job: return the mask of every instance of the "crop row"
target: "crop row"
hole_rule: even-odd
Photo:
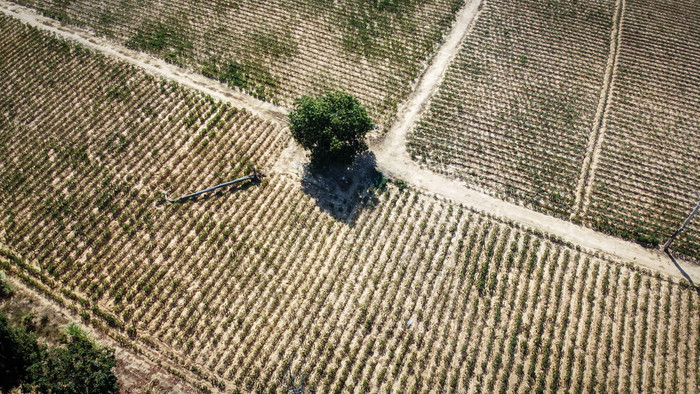
[[[328,2],[279,0],[271,1],[227,1],[205,2],[172,0],[156,3],[125,2],[116,0],[99,2],[81,1],[62,2],[35,0],[17,2],[38,8],[45,14],[63,21],[85,26],[135,48],[152,52],[170,61],[201,70],[204,74],[221,80],[261,98],[290,105],[295,97],[329,88],[344,88],[366,104],[377,123],[382,124],[392,118],[396,103],[408,94],[411,83],[453,19],[463,0],[434,0],[423,2],[404,0],[387,2],[361,1]]]
[[[130,284],[131,270],[121,269],[99,283],[113,283],[106,309],[116,314],[121,305],[128,305],[121,316],[142,335],[170,350],[171,357],[187,358],[244,391],[271,387],[291,360],[294,372],[307,374],[312,385],[327,392],[355,386],[370,390],[420,390],[437,386],[452,391],[495,387],[513,391],[539,388],[546,390],[634,390],[654,388],[692,392],[696,388],[698,327],[697,294],[691,289],[588,256],[546,238],[433,198],[391,188],[379,197],[378,205],[363,207],[351,226],[320,212],[313,200],[299,190],[295,181],[277,177],[265,187],[252,189],[249,197],[224,203],[220,211],[236,212],[211,226],[211,218],[190,221],[195,228],[204,222],[204,235],[179,254],[155,251],[156,258],[148,264],[152,279]],[[220,223],[241,223],[231,231],[238,239],[221,241]],[[137,267],[139,258],[115,257]],[[238,220],[254,210],[248,220]]]
[[[41,273],[62,283],[61,294],[67,294],[85,309],[85,316],[101,317],[111,326],[130,336],[136,336],[135,326],[127,325],[135,309],[125,307],[127,300],[141,303],[153,283],[164,271],[155,272],[146,263],[154,251],[154,226],[166,213],[162,207],[163,191],[180,195],[240,176],[252,166],[265,172],[287,139],[281,127],[173,83],[156,79],[128,65],[110,60],[92,52],[46,35],[3,16],[0,23],[3,38],[0,42],[0,64],[3,76],[0,100],[0,146],[4,241],[25,252]],[[164,229],[177,234],[185,224],[173,220]]]
[[[62,295],[88,319],[104,321],[111,331],[151,348],[227,391],[266,391],[274,389],[290,363],[294,374],[304,374],[318,391],[467,391],[498,387],[500,391],[594,391],[649,390],[697,392],[699,383],[700,296],[689,286],[610,263],[557,240],[414,190],[387,185],[371,199],[356,203],[350,220],[338,220],[324,211],[293,177],[272,173],[262,185],[179,204],[162,204],[161,187],[176,195],[216,182],[219,176],[244,172],[246,161],[266,169],[280,152],[281,128],[175,85],[154,80],[140,71],[46,36],[7,18],[0,18],[0,71],[9,77],[2,79],[0,152],[2,243],[13,246],[33,268],[28,270],[45,286]]]
[[[601,152],[600,164],[596,170],[590,204],[586,219],[595,227],[601,230],[654,245],[663,243],[683,221],[695,205],[700,194],[700,101],[700,41],[699,27],[700,10],[693,2],[666,2],[632,1],[626,3],[620,49],[618,70],[614,77],[612,96]],[[674,245],[674,249],[686,258],[700,259],[700,225],[696,219]]]
[[[487,1],[475,24],[449,68],[437,94],[419,123],[409,136],[408,148],[412,156],[434,170],[451,174],[492,193],[558,216],[568,217],[575,198],[575,191],[599,99],[608,56],[614,4],[606,1],[541,1]]]

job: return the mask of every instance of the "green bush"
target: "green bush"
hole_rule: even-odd
[[[70,335],[66,343],[66,347],[57,347],[46,351],[40,362],[34,363],[28,368],[29,378],[23,389],[30,392],[73,393],[83,392],[118,393],[117,379],[112,372],[112,368],[116,366],[113,349],[101,348],[88,339],[83,333],[79,335]]]
[[[12,296],[12,295],[14,291],[4,271],[0,271],[0,299]]]
[[[23,391],[42,393],[72,393],[85,392],[114,393],[118,392],[118,383],[111,369],[116,366],[113,349],[103,348],[94,343],[80,328],[73,324],[66,329],[67,337],[64,341],[64,346],[49,349],[45,346],[40,346],[34,334],[27,332],[24,326],[11,327],[6,314],[0,313],[0,392],[7,392],[23,383]],[[23,323],[33,322],[34,316],[30,314],[27,319],[23,319]]]
[[[15,387],[23,381],[27,370],[30,366],[40,360],[43,349],[38,344],[34,334],[28,333],[23,327],[10,327],[8,318],[4,313],[0,313],[0,391],[6,392]]]

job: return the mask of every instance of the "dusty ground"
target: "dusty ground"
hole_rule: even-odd
[[[599,252],[621,262],[629,262],[677,278],[689,279],[696,284],[700,282],[700,266],[679,260],[675,263],[660,251],[646,249],[637,244],[620,239],[498,199],[467,187],[464,183],[421,168],[409,158],[405,146],[406,136],[427,105],[438,86],[451,59],[459,48],[459,44],[478,15],[479,0],[473,0],[459,12],[455,24],[428,68],[418,82],[408,101],[399,107],[397,118],[383,140],[373,143],[371,149],[375,155],[378,170],[426,191],[449,198],[455,202],[480,210],[553,235],[590,250]],[[255,115],[280,123],[285,123],[288,110],[256,99],[236,91],[196,73],[169,64],[164,61],[137,51],[130,50],[107,40],[96,37],[89,32],[75,27],[62,25],[31,10],[6,1],[0,0],[0,11],[36,27],[55,33],[64,38],[78,42],[87,47],[143,68],[148,72],[177,82],[248,110]],[[290,170],[304,176],[299,153],[292,147],[286,151],[276,165],[277,171],[285,165],[285,157]]]

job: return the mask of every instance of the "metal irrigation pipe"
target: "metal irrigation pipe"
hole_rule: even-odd
[[[199,191],[174,199],[169,199],[166,191],[164,199],[168,202],[173,203],[190,198],[219,189],[225,187],[233,185],[248,180],[253,180],[258,181],[262,178],[263,174],[258,174],[253,168],[253,174],[246,176],[224,183]]]

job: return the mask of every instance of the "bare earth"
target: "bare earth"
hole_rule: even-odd
[[[437,89],[447,67],[478,14],[479,1],[472,0],[459,13],[452,29],[407,101],[399,107],[397,118],[383,140],[373,144],[371,148],[375,154],[378,169],[393,178],[398,178],[416,187],[449,199],[457,203],[483,211],[531,228],[545,232],[619,262],[630,263],[676,278],[689,278],[695,283],[700,283],[700,266],[678,260],[678,268],[662,251],[646,249],[637,244],[603,234],[593,230],[491,197],[468,187],[462,182],[442,176],[420,167],[410,159],[405,147],[406,136],[427,106],[430,99]],[[62,25],[58,22],[38,14],[33,10],[0,0],[0,11],[38,28],[52,32],[63,38],[77,42],[86,47],[138,66],[154,75],[178,82],[184,86],[201,91],[215,98],[243,108],[260,117],[284,124],[286,120],[287,109],[258,100],[194,72],[167,63],[150,55],[128,49],[111,41],[96,37],[90,32],[76,27]],[[276,167],[279,172],[286,161],[287,172],[295,173],[301,160],[300,151],[290,147],[283,154]]]

